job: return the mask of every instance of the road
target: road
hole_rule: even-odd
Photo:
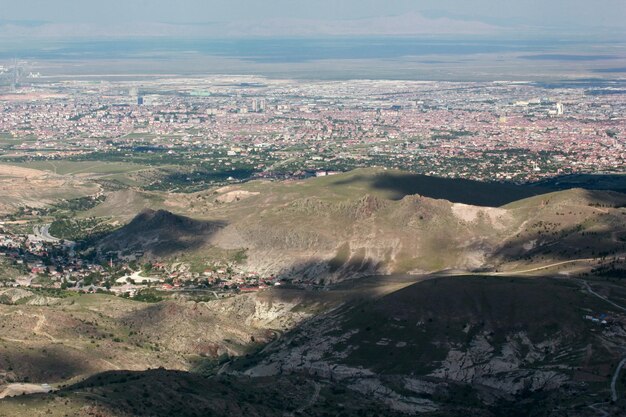
[[[542,270],[557,266],[573,263],[584,262],[589,262],[597,259],[591,258],[581,258],[583,259],[578,259],[563,261],[541,266],[535,267],[529,269],[523,270],[510,271],[494,272],[488,274],[490,275],[505,275],[520,274]]]
[[[49,242],[54,243],[59,241],[60,240],[54,237],[49,234],[50,223],[45,225],[39,226],[34,226],[33,229],[33,233],[36,238],[46,242]]]
[[[607,298],[599,294],[592,289],[588,282],[584,280],[580,280],[584,285],[589,293],[601,299],[619,309],[626,311],[626,308],[620,305],[615,303]]]
[[[611,381],[611,388],[612,400],[613,402],[617,401],[618,397],[616,386],[617,380],[621,371],[623,367],[626,363],[626,358],[623,358],[618,365],[614,374]]]
[[[619,376],[623,368],[626,364],[626,357],[624,357],[619,363],[613,375],[610,386],[611,392],[611,397],[613,402],[617,401],[618,397],[617,387],[616,387]],[[589,293],[619,309],[626,311],[626,307],[620,305],[614,302],[594,291],[586,280],[576,280],[582,282],[585,288]],[[600,410],[595,407],[599,404],[594,404],[590,406],[590,407],[599,412],[603,413],[605,415],[609,415],[604,411]]]

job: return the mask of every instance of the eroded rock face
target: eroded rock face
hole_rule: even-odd
[[[439,407],[432,400],[410,396],[402,395],[385,386],[378,378],[360,378],[348,386],[348,388],[363,394],[373,397],[387,405],[390,409],[413,415],[419,413],[438,411]]]
[[[472,339],[468,349],[462,349],[458,347],[450,349],[445,360],[440,365],[430,376],[447,380],[473,384],[478,384],[498,389],[514,395],[526,390],[532,391],[557,389],[568,381],[567,375],[553,370],[543,370],[532,365],[545,359],[548,353],[553,353],[559,344],[557,340],[548,340],[538,344],[533,344],[525,333],[521,332],[507,338],[508,339],[498,350],[485,332],[477,335]]]
[[[247,370],[245,374],[254,377],[269,376],[294,373],[303,373],[327,380],[344,383],[348,389],[373,397],[385,404],[392,410],[410,414],[435,411],[439,408],[433,401],[417,396],[434,392],[435,387],[431,384],[425,383],[421,385],[416,379],[409,384],[416,395],[403,395],[390,388],[374,371],[362,367],[350,366],[340,362],[346,358],[352,348],[338,351],[337,346],[345,343],[358,331],[354,330],[335,335],[331,333],[340,329],[336,324],[337,316],[332,315],[321,319],[312,319],[303,326],[306,330],[287,340],[272,349],[268,357],[259,364]]]
[[[7,304],[11,305],[16,303],[20,300],[26,299],[33,296],[32,292],[22,289],[16,288],[13,288],[0,291],[0,303]]]
[[[276,330],[293,327],[312,315],[304,309],[295,309],[300,304],[298,300],[292,301],[278,300],[260,297],[256,294],[246,294],[224,299],[214,302],[205,303],[204,306],[212,315],[253,328]]]
[[[347,355],[345,351],[337,351],[335,347],[349,339],[355,332],[349,332],[336,336],[324,335],[314,330],[318,327],[311,326],[311,333],[307,333],[310,337],[309,341],[290,349],[275,349],[268,359],[244,373],[249,376],[259,377],[293,373],[303,373],[327,380],[345,383],[348,389],[373,397],[385,404],[392,410],[410,414],[436,411],[439,407],[431,400],[410,395],[402,395],[387,386],[376,373],[366,368],[350,366],[336,362]],[[408,383],[417,395],[430,394],[436,389],[436,385],[427,383],[420,384],[416,379]],[[327,330],[328,326],[322,326]]]
[[[359,362],[364,346],[385,346],[377,351],[386,354],[409,345],[402,341],[404,332],[413,331],[396,323],[393,315],[388,318],[399,333],[390,338],[373,333],[374,323],[369,331],[356,327],[347,317],[357,311],[348,307],[344,309],[339,308],[324,315],[305,320],[294,333],[285,336],[264,351],[263,360],[243,372],[251,377],[280,375],[296,373],[308,375],[335,383],[378,400],[393,410],[411,414],[440,410],[445,401],[439,403],[432,398],[452,398],[469,386],[483,404],[495,404],[501,400],[512,401],[524,392],[555,391],[571,383],[570,368],[561,362],[555,367],[554,357],[559,354],[571,352],[571,341],[565,333],[557,333],[542,340],[532,340],[526,331],[476,330],[470,323],[461,329],[470,339],[463,342],[450,342],[457,339],[432,339],[429,343],[435,343],[445,356],[441,359],[430,359],[422,363],[412,362],[404,368],[388,373]],[[389,329],[380,318],[372,317],[372,322],[376,322],[379,330]],[[434,324],[429,331],[436,331]]]
[[[294,310],[298,303],[279,300],[257,294],[243,294],[234,297],[199,303],[191,301],[167,301],[149,306],[125,318],[124,322],[132,329],[137,329],[145,339],[159,343],[167,349],[185,355],[197,355],[216,357],[224,355],[237,356],[245,353],[245,347],[253,343],[268,343],[276,337],[276,332],[295,326],[311,315],[305,309]]]
[[[10,305],[21,304],[37,306],[42,306],[59,304],[60,299],[35,294],[27,290],[16,288],[10,288],[12,289],[0,290],[0,304],[5,304]]]

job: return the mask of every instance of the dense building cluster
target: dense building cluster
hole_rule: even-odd
[[[49,159],[101,159],[182,164],[202,168],[201,172],[223,172],[243,170],[250,176],[286,175],[302,169],[339,170],[376,165],[400,168],[433,175],[484,180],[532,181],[548,176],[578,172],[615,171],[626,164],[625,123],[626,95],[606,84],[547,85],[519,82],[464,83],[389,81],[302,82],[251,78],[214,77],[209,79],[169,79],[135,82],[38,81],[0,97],[0,135],[3,139],[2,158],[16,160]]]

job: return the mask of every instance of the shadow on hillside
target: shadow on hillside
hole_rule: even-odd
[[[505,242],[491,255],[490,263],[511,262],[533,262],[539,265],[551,262],[558,262],[581,259],[609,257],[626,251],[626,242],[616,242],[613,235],[614,229],[610,224],[604,224],[600,227],[596,227],[591,231],[580,230],[574,227],[564,229],[560,231],[552,230],[549,222],[543,224],[543,228],[532,229],[537,232],[541,231],[541,235],[537,234],[516,237]]]
[[[532,337],[547,337],[549,329],[559,329],[574,337],[585,328],[585,324],[580,318],[579,308],[588,302],[593,304],[594,300],[580,291],[577,283],[545,278],[530,280],[522,278],[467,276],[460,277],[444,277],[422,281],[406,287],[368,303],[364,309],[374,316],[382,317],[382,320],[364,320],[357,314],[347,321],[348,325],[366,324],[373,327],[378,324],[385,328],[389,328],[389,321],[393,320],[410,323],[422,322],[432,336],[445,339],[453,333],[452,329],[459,331],[469,324],[473,328],[479,327],[488,332],[505,332],[512,334],[521,331],[527,332]]]
[[[336,309],[315,315],[295,328],[283,334],[280,341],[254,357],[237,359],[231,369],[244,371],[262,363],[263,359],[274,353],[292,350],[295,358],[301,345],[316,346],[319,340],[329,341],[336,352],[344,351],[345,346],[351,346],[346,359],[338,359],[336,363],[348,363],[352,366],[366,368],[375,372],[419,375],[444,359],[450,346],[469,343],[474,335],[483,334],[492,342],[518,337],[522,331],[535,344],[554,337],[556,333],[570,341],[586,337],[584,330],[587,325],[580,317],[580,307],[593,300],[580,291],[577,283],[545,278],[530,280],[524,278],[461,276],[435,278],[421,281],[376,297],[351,299]],[[316,375],[317,369],[312,367],[301,370]],[[403,345],[414,346],[410,349],[402,349]],[[336,335],[347,335],[339,338],[331,341]],[[276,359],[290,355],[280,354]],[[288,361],[289,367],[296,363]]]
[[[299,327],[286,333],[266,351],[238,360],[231,369],[245,371],[276,350],[297,350],[306,342],[323,349],[326,342],[337,352],[346,352],[347,356],[330,356],[328,360],[389,375],[420,377],[430,374],[432,365],[445,359],[451,345],[470,349],[468,341],[477,338],[476,350],[488,343],[499,347],[506,341],[518,342],[522,349],[514,354],[523,357],[530,349],[543,350],[548,340],[556,353],[589,344],[589,324],[581,318],[581,306],[595,308],[595,299],[578,290],[578,284],[563,280],[473,276],[469,277],[445,277],[419,282],[374,300],[350,304],[339,309],[316,315]],[[83,401],[86,393],[92,394],[89,399],[107,411],[137,415],[282,415],[308,403],[318,384],[310,382],[318,378],[323,379],[325,387],[346,388],[328,377],[328,373],[316,373],[316,368],[303,368],[301,372],[295,367],[292,374],[282,373],[272,376],[251,378],[235,374],[207,377],[187,372],[159,369],[139,372],[111,371],[93,376],[60,391],[66,401]],[[402,415],[376,408],[376,398],[352,390],[338,389],[328,407],[339,402],[351,405],[354,412],[346,415]],[[617,355],[604,348],[597,349],[594,344],[594,362],[613,369]],[[586,358],[582,355],[567,358],[552,353],[542,364],[553,367],[567,360],[569,365],[576,366]],[[500,355],[500,350],[484,352],[486,359]],[[520,361],[520,369],[534,372],[533,363],[528,369],[525,361]],[[346,344],[352,344],[353,349],[345,350]],[[538,402],[544,398],[540,388]],[[326,389],[321,395],[331,395]]]
[[[392,200],[399,200],[408,195],[418,194],[427,197],[437,199],[443,199],[453,202],[481,206],[498,207],[525,198],[549,192],[547,189],[517,185],[508,183],[492,183],[475,181],[463,179],[452,179],[405,173],[383,173],[372,176],[359,175],[343,180],[338,180],[332,183],[337,186],[360,182],[367,184],[375,189],[388,192]]]
[[[346,311],[343,331],[357,330],[370,332],[380,338],[391,332],[396,334],[396,324],[404,324],[405,328],[400,333],[401,338],[418,338],[425,331],[432,339],[427,342],[445,342],[441,345],[448,345],[455,332],[460,332],[468,325],[475,330],[515,333],[521,331],[544,338],[543,330],[557,328],[566,331],[571,335],[576,335],[586,325],[580,320],[579,309],[586,301],[594,301],[580,291],[577,283],[562,281],[549,278],[539,278],[532,280],[521,278],[477,276],[460,276],[435,278],[421,281],[359,305],[354,309]]]
[[[282,280],[300,282],[307,282],[319,284],[326,284],[339,281],[380,274],[382,265],[368,258],[356,257],[354,256],[348,259],[342,260],[333,259],[329,261],[325,260],[315,260],[297,263],[279,272],[276,276],[278,280]]]
[[[591,190],[598,190],[613,191],[622,193],[626,193],[626,175],[622,174],[573,174],[569,175],[554,177],[534,183],[531,185],[546,188],[550,188],[556,190],[561,190],[575,188],[581,188]]]
[[[587,199],[590,200],[594,207],[601,209],[604,208],[621,208],[626,207],[626,194],[623,190],[622,192],[611,190],[590,190],[585,190]]]
[[[15,382],[38,383],[52,383],[61,382],[76,376],[94,372],[99,370],[93,366],[83,357],[74,357],[62,348],[53,345],[27,351],[17,352],[6,349],[0,357],[0,373],[6,372],[15,376]]]
[[[306,406],[314,394],[316,385],[304,377],[296,375],[252,378],[233,376],[207,378],[190,372],[160,369],[153,369],[144,371],[114,371],[98,374],[62,390],[60,393],[65,400],[76,405],[97,404],[99,415],[184,416],[281,416]],[[352,402],[364,410],[374,410],[376,416],[384,412],[374,405],[371,400],[361,394],[351,393],[349,398],[355,398]],[[36,409],[41,406],[37,403],[38,396],[32,396],[32,403],[26,403]]]
[[[131,222],[101,239],[97,244],[101,251],[125,251],[129,252],[138,251],[145,252],[160,257],[166,256],[185,251],[191,251],[206,246],[214,233],[227,226],[227,222],[219,220],[211,221],[197,220],[163,210],[156,211],[148,209],[138,214]]]

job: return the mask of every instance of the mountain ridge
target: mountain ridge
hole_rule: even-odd
[[[418,186],[380,187],[380,178],[403,178],[408,182],[416,177],[402,173],[388,173],[371,170],[361,170],[327,178],[281,183],[250,183],[230,186],[224,190],[195,194],[176,206],[181,215],[167,211],[144,211],[129,223],[96,244],[101,251],[132,249],[147,256],[174,257],[184,254],[203,256],[217,250],[241,251],[247,257],[239,266],[243,269],[284,278],[327,283],[371,274],[424,273],[447,269],[474,270],[505,270],[525,263],[527,267],[563,260],[563,254],[555,254],[555,248],[563,252],[571,241],[583,240],[586,233],[600,234],[591,247],[582,249],[572,259],[593,258],[599,253],[620,253],[626,251],[621,241],[614,237],[626,230],[626,221],[620,208],[626,204],[626,195],[617,192],[576,189],[537,194],[537,189],[518,191],[526,198],[495,207],[471,205],[463,203],[472,190],[465,190],[455,202],[416,194],[407,194],[407,190],[439,188],[440,182],[425,184],[429,177],[418,177]],[[475,196],[490,196],[493,192],[492,185],[486,188],[481,184]],[[221,195],[240,191],[242,199],[219,200]],[[435,195],[459,194],[458,189],[440,191]],[[512,196],[498,197],[499,202],[510,201]]]

